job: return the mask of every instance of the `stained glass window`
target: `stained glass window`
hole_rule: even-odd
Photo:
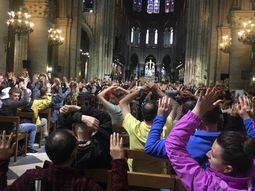
[[[164,37],[163,46],[165,47],[169,47],[174,44],[174,31],[173,27],[168,27],[170,28],[165,28],[164,33]]]
[[[147,29],[146,32],[146,44],[149,44],[149,29]]]
[[[138,27],[134,27],[134,25],[131,29],[131,32],[130,43],[134,45],[139,45],[140,43],[140,28]]]
[[[154,0],[154,8],[153,13],[158,14],[160,11],[160,0]]]
[[[134,33],[135,27],[133,27],[132,26],[131,31],[130,43],[133,43],[134,41]]]
[[[170,32],[169,30],[170,34],[170,41],[169,42],[171,46],[173,43],[173,34],[174,36],[173,32],[174,34],[173,27],[170,27]]]
[[[144,1],[140,0],[133,0],[133,10],[137,12],[141,12],[142,10],[142,2]]]
[[[83,0],[83,12],[87,12],[92,13],[94,12],[94,0]]]
[[[170,13],[174,12],[174,9],[175,5],[174,7],[175,3],[174,0],[165,0],[165,13]]]
[[[157,45],[158,43],[158,30],[156,28],[154,31],[154,44]]]
[[[152,14],[154,11],[154,1],[152,0],[148,0],[147,3],[147,12],[148,14]]]

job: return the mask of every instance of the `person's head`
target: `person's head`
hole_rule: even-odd
[[[122,91],[120,90],[117,90],[113,91],[111,94],[110,92],[109,98],[109,102],[110,102],[115,105],[118,105],[120,100],[122,99],[124,95]]]
[[[252,138],[244,134],[232,131],[226,131],[221,134],[216,140],[213,145],[211,150],[207,154],[208,160],[211,168],[227,175],[231,176],[240,177],[244,177],[248,175],[251,171],[253,163],[253,160],[255,156],[255,139]]]
[[[197,101],[195,100],[187,100],[189,101],[185,101],[183,104],[182,111],[182,115],[185,115],[188,111],[193,109],[195,106]]]
[[[95,130],[87,126],[85,125],[87,124],[81,123],[74,123],[72,126],[73,131],[78,141],[83,141],[92,139],[91,138],[92,133],[95,131]]]
[[[4,74],[2,73],[0,73],[0,82],[1,84],[4,80]]]
[[[59,165],[65,164],[65,163],[70,161],[71,163],[74,159],[76,154],[77,146],[77,140],[72,131],[62,129],[58,129],[51,133],[47,139],[45,146],[45,150],[49,158],[54,164]]]
[[[48,78],[46,74],[42,73],[41,74],[40,73],[38,77],[39,81],[41,81],[43,84],[48,82]]]
[[[208,131],[214,130],[212,131],[217,131],[222,128],[223,122],[223,116],[220,108],[219,107],[215,107],[215,108],[207,112],[203,115],[202,119],[204,123],[207,128]]]
[[[47,93],[47,87],[42,87],[40,90],[41,97],[45,96]]]
[[[153,121],[157,114],[157,111],[158,107],[156,102],[154,101],[148,101],[142,104],[142,114],[143,118],[146,122],[150,122]]]
[[[21,94],[21,90],[19,88],[15,87],[14,87],[10,89],[9,94],[11,100],[14,101],[19,101]]]

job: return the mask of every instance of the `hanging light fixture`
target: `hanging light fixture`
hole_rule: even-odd
[[[231,44],[232,37],[231,39],[228,35],[224,35],[223,37],[222,35],[222,42],[220,44],[220,50],[225,53],[229,53]]]
[[[238,40],[244,43],[245,44],[254,44],[255,42],[255,24],[250,20],[246,22],[243,22],[243,28],[242,30],[238,32]]]
[[[57,29],[53,27],[54,28],[50,28],[48,31],[48,35],[49,43],[50,45],[54,45],[58,46],[62,44],[63,44],[64,40],[64,38],[65,37],[61,36],[62,30],[58,29]]]
[[[12,31],[16,34],[21,35],[29,33],[33,31],[34,23],[30,21],[31,17],[31,15],[24,9],[20,8],[20,10],[16,12],[14,11],[12,11],[8,12],[8,18],[7,22],[6,22],[9,27],[11,27]]]

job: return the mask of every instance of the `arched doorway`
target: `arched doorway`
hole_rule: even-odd
[[[157,77],[157,73],[156,58],[152,55],[148,55],[150,56],[147,56],[145,60],[144,71],[143,76],[146,78],[148,78],[148,80],[155,81],[153,80]]]
[[[161,70],[161,77],[160,75],[161,81],[167,81],[171,80],[171,59],[169,55],[165,55],[162,61]]]
[[[79,76],[84,79],[88,79],[88,68],[90,55],[89,50],[89,38],[87,33],[82,29],[81,33],[81,37],[80,52],[80,71]]]
[[[128,76],[128,80],[129,79],[133,80],[135,78],[139,78],[139,60],[137,54],[132,54],[131,58],[130,69],[129,71],[131,72],[125,76]]]

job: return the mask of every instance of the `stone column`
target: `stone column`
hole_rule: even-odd
[[[216,64],[214,65],[214,69],[212,69],[214,73],[214,81],[221,81],[221,73],[224,74],[228,74],[229,76],[230,71],[230,67],[229,52],[222,52],[220,49],[220,43],[222,43],[222,37],[226,35],[228,35],[231,39],[231,32],[229,27],[227,26],[223,26],[221,27],[217,27],[217,46]]]
[[[57,55],[54,55],[57,57],[54,69],[54,73],[59,76],[64,76],[64,75],[68,76],[69,74],[68,70],[69,56],[68,51],[69,53],[68,44],[70,47],[69,43],[70,39],[69,38],[70,35],[68,35],[69,33],[68,26],[68,18],[57,18],[56,20],[56,24],[58,28],[62,30],[62,31],[61,35],[65,38],[63,44],[57,47]]]
[[[34,73],[39,73],[46,72],[47,63],[48,41],[48,30],[49,26],[48,21],[48,1],[46,0],[24,0],[24,4],[25,6],[28,10],[31,15],[31,20],[34,24],[34,31],[30,34],[29,39],[28,59],[31,60],[31,72]]]
[[[28,34],[24,34],[26,35],[15,35],[15,39],[14,56],[14,71],[17,75],[18,74],[23,71],[23,60],[27,60],[28,44]]]
[[[0,72],[5,72],[6,68],[6,52],[7,48],[8,32],[8,28],[6,23],[8,16],[7,12],[9,9],[9,1],[3,0],[1,0],[0,3],[0,58],[1,56],[0,63]]]
[[[244,11],[240,10],[242,11],[232,11],[231,14],[231,19],[232,31],[231,29],[232,37],[232,42],[230,54],[230,88],[233,89],[243,89],[247,86],[250,81],[251,80],[249,75],[251,71],[252,65],[251,56],[252,52],[252,48],[251,45],[246,45],[239,41],[238,40],[238,32],[243,29],[242,28],[242,23],[246,21],[251,20],[254,18],[254,11],[250,10]]]

